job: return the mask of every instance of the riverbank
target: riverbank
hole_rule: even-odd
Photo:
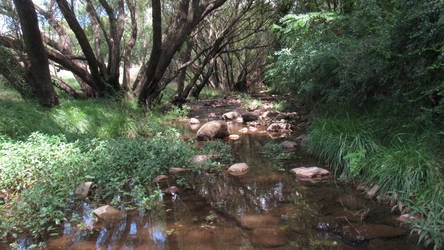
[[[365,185],[369,188],[376,185],[379,191],[377,198],[380,202],[390,205],[393,211],[403,214],[411,228],[413,234],[418,234],[421,243],[427,246],[434,246],[434,249],[440,249],[444,243],[444,165],[442,151],[442,128],[425,121],[403,109],[387,110],[375,108],[371,111],[358,112],[336,106],[336,110],[319,108],[312,113],[313,119],[309,134],[309,150],[329,164],[338,177],[346,181]]]

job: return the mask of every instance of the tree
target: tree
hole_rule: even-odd
[[[40,104],[44,106],[51,107],[58,104],[58,98],[52,84],[49,69],[48,57],[42,41],[41,34],[38,25],[38,21],[34,6],[31,0],[13,0],[20,20],[26,52],[28,56],[27,64],[29,68],[30,76],[29,74],[30,83],[32,87],[33,93],[39,100]]]

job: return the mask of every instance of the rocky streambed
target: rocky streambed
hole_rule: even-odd
[[[64,236],[49,239],[46,244],[47,249],[379,249],[422,249],[399,221],[399,215],[393,214],[388,207],[380,206],[367,191],[359,191],[355,187],[338,182],[323,164],[306,152],[304,145],[306,138],[301,132],[308,122],[302,115],[277,112],[262,106],[262,110],[242,110],[236,97],[200,102],[191,105],[191,125],[188,121],[175,125],[182,130],[184,137],[194,137],[198,128],[207,121],[225,119],[228,123],[229,138],[219,139],[232,146],[233,163],[215,170],[193,171],[189,169],[172,169],[155,180],[157,188],[162,191],[162,204],[147,212],[117,210],[118,216],[113,216],[111,221],[96,219],[97,211],[93,210],[94,204],[85,203],[78,210],[84,226],[65,225]],[[290,159],[279,162],[262,154],[265,145],[271,141],[286,152],[292,152]],[[211,155],[203,155],[192,158],[195,164],[213,160]],[[237,111],[242,118],[250,118],[247,122],[239,120],[239,116],[226,117],[230,111]],[[286,138],[291,131],[296,133],[291,140]],[[273,128],[271,124],[284,124]],[[270,103],[263,99],[264,106]],[[109,210],[115,215],[116,210]]]

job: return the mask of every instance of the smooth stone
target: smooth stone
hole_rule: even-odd
[[[243,128],[238,131],[241,133],[248,133],[248,128]]]
[[[238,123],[243,123],[244,121],[242,117],[237,117],[234,121]]]
[[[94,182],[85,182],[81,184],[76,188],[76,189],[74,194],[82,198],[86,198],[88,195],[90,189],[93,183]]]
[[[236,134],[231,134],[233,135],[229,135],[229,139],[232,140],[239,140],[240,138],[240,136]]]
[[[204,124],[197,132],[196,138],[198,141],[211,140],[209,139],[221,138],[225,137],[229,135],[227,123],[224,121],[217,120],[215,121],[211,121]]]
[[[302,167],[291,169],[290,172],[294,173],[297,177],[304,178],[308,178],[306,179],[313,178],[325,178],[330,176],[330,172],[327,170],[315,166],[311,167]]]
[[[400,215],[400,216],[396,218],[396,220],[402,223],[405,223],[413,221],[420,219],[421,218],[417,215],[404,214]]]
[[[368,197],[366,198],[373,199],[377,196],[376,195],[380,188],[380,186],[376,184],[377,185],[375,185],[368,191],[366,195]]]
[[[226,120],[234,120],[238,118],[239,117],[243,117],[236,111],[233,111],[225,113],[222,115],[222,117],[225,121]]]
[[[291,125],[289,123],[283,122],[276,122],[271,124],[267,127],[267,131],[270,132],[282,132],[290,130]]]
[[[193,170],[190,168],[169,168],[169,174],[175,174],[183,172]]]
[[[245,163],[238,163],[234,164],[228,168],[228,173],[235,176],[243,175],[247,173],[249,169],[249,166]]]
[[[356,225],[351,225],[343,226],[342,230],[344,238],[351,241],[358,241],[369,240],[379,238],[392,238],[401,236],[407,234],[408,230],[402,228],[398,228],[386,225],[376,224],[370,224],[358,225],[354,224]]]
[[[281,143],[281,147],[286,151],[292,151],[296,150],[297,144],[295,141],[285,141]]]
[[[179,191],[178,187],[174,186],[171,186],[163,190],[164,193],[169,195],[173,195],[179,192]]]
[[[190,129],[193,131],[195,131],[199,129],[200,128],[200,124],[190,124]]]
[[[267,215],[246,215],[239,218],[239,222],[240,224],[243,228],[251,229],[265,227],[276,226],[279,222],[279,218]]]
[[[287,244],[287,237],[286,232],[278,228],[258,228],[253,232],[252,236],[252,240],[254,244],[255,245],[259,245],[265,247],[277,247],[282,246]]]
[[[155,178],[153,180],[154,183],[162,182],[168,180],[168,176],[164,175],[160,175]]]
[[[191,161],[193,164],[197,164],[209,161],[210,160],[213,158],[213,155],[194,155],[191,157]]]
[[[122,217],[121,211],[112,207],[108,205],[106,205],[93,210],[94,215],[95,215],[99,218],[107,222],[118,220],[120,220]]]
[[[200,124],[200,121],[198,119],[194,118],[190,118],[189,123],[192,124]]]
[[[256,129],[258,128],[254,127],[251,126],[247,129],[252,132],[256,132],[258,130]]]

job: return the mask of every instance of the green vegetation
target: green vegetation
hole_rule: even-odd
[[[444,64],[444,20],[443,15],[444,3],[440,1],[353,1],[353,10],[346,13],[320,12],[286,16],[282,18],[280,26],[274,26],[281,48],[271,60],[265,80],[273,87],[273,91],[283,93],[290,92],[312,110],[312,123],[309,146],[311,151],[330,163],[336,174],[345,179],[363,181],[369,184],[379,184],[383,192],[390,194],[402,211],[423,216],[418,220],[410,222],[414,231],[419,233],[423,244],[439,249],[444,245],[444,121],[444,81],[442,71]]]
[[[5,95],[0,101],[0,170],[0,195],[8,194],[0,197],[0,215],[4,220],[0,221],[0,239],[13,238],[27,232],[37,239],[58,233],[63,221],[75,223],[76,218],[69,218],[80,201],[74,199],[74,190],[81,183],[92,180],[94,187],[91,196],[94,201],[102,204],[107,203],[118,207],[122,205],[128,208],[136,206],[142,209],[151,209],[160,197],[160,192],[150,186],[151,180],[171,167],[188,167],[191,155],[196,153],[196,149],[179,139],[179,134],[176,130],[168,128],[163,124],[186,115],[186,110],[173,109],[162,117],[155,110],[147,116],[134,104],[128,101],[98,99],[85,101],[64,100],[63,105],[50,109],[45,109],[33,103],[21,100],[16,96],[8,99]]]

